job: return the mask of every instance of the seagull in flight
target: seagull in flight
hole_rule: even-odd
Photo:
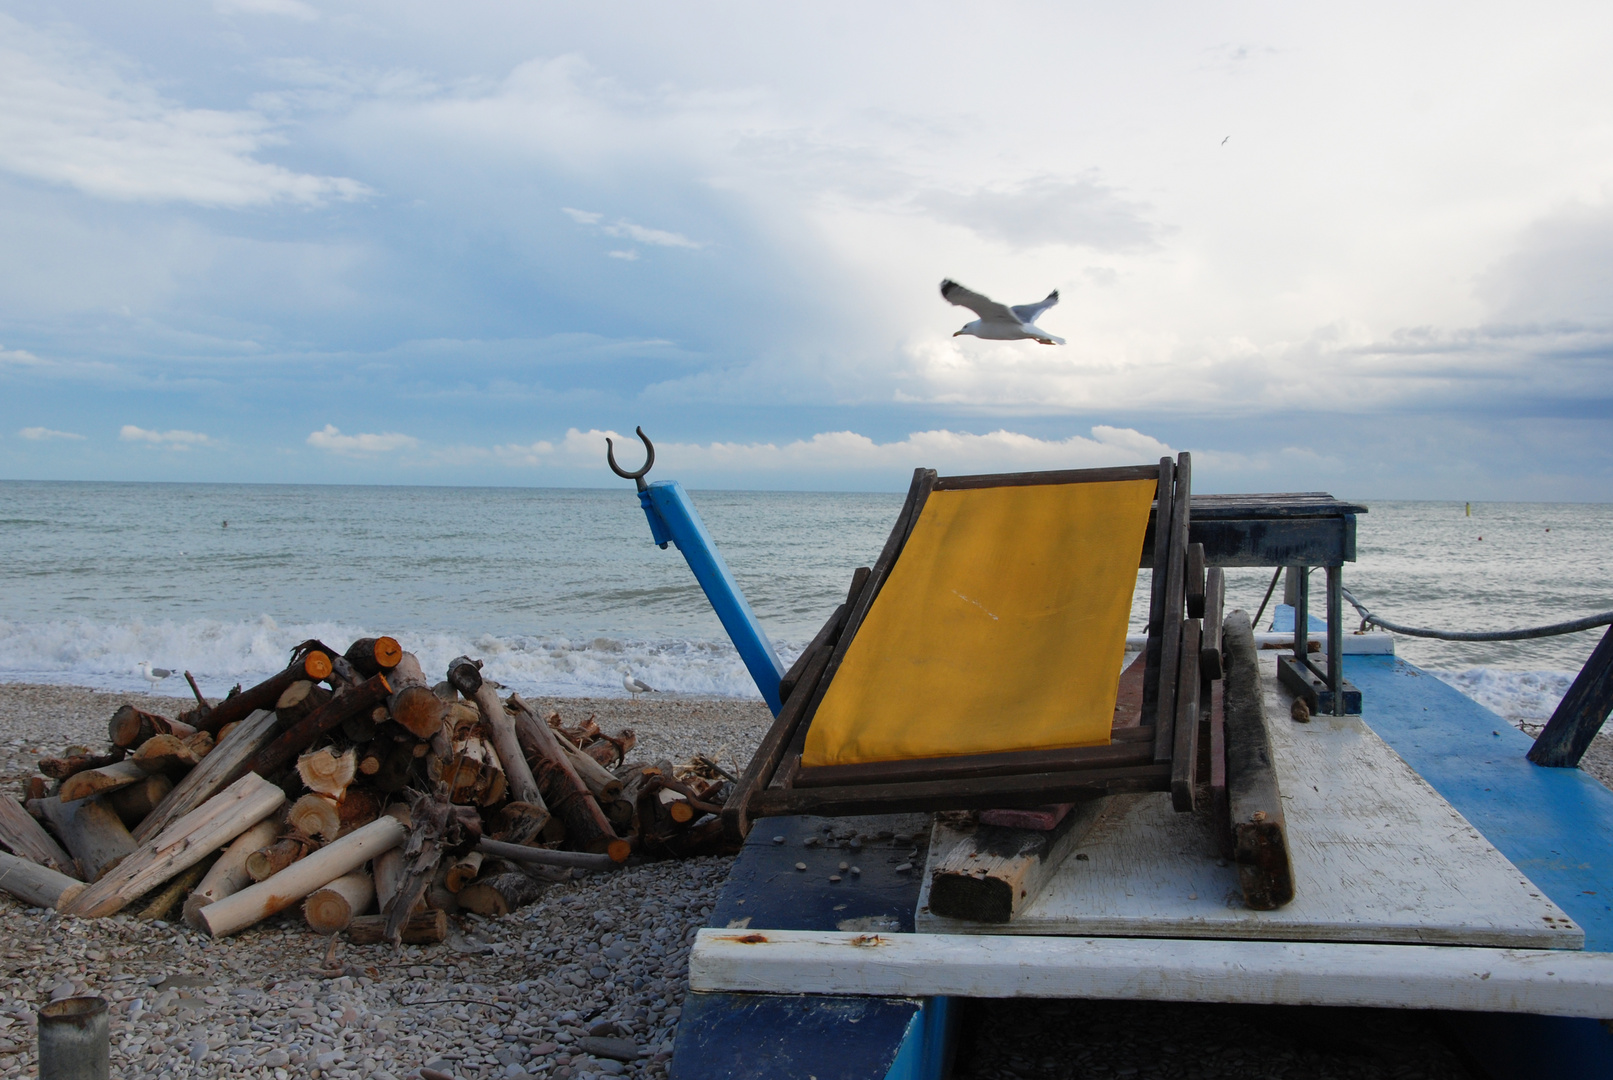
[[[1001,304],[947,279],[940,286],[942,296],[950,303],[970,309],[980,317],[955,332],[953,336],[969,335],[992,340],[1011,340],[1030,339],[1045,344],[1065,345],[1064,339],[1053,336],[1035,325],[1036,319],[1049,308],[1059,303],[1059,295],[1056,289],[1040,302],[1012,307]]]
[[[623,679],[623,686],[634,698],[643,693],[651,693],[656,692],[654,688],[628,673]]]
[[[149,682],[153,693],[160,682],[174,674],[172,670],[152,667],[149,661],[141,661],[138,666],[144,677]]]

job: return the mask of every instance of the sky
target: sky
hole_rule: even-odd
[[[953,473],[1137,463],[1192,450],[1197,491],[1329,490],[1346,497],[1608,501],[1613,483],[1613,8],[1606,4],[1059,4],[422,3],[409,0],[195,0],[127,5],[0,0],[0,478],[608,486],[603,437],[642,425],[657,445],[656,477],[699,487],[902,490],[916,465]],[[1062,295],[1040,324],[1067,346],[952,336],[973,315],[939,296],[944,276],[1010,304]]]

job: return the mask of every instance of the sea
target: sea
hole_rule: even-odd
[[[341,648],[356,637],[390,633],[433,671],[460,653],[484,659],[486,675],[523,693],[553,697],[622,696],[627,673],[666,693],[760,697],[676,548],[656,548],[633,490],[43,482],[0,482],[0,682],[41,682],[117,690],[146,689],[138,664],[191,672],[209,697],[279,671],[295,643],[314,637]],[[1399,623],[1447,629],[1499,629],[1558,621],[1613,608],[1613,504],[1363,501],[1370,509],[1358,522],[1358,561],[1345,567],[1344,582],[1368,608]],[[875,560],[901,504],[902,494],[694,491],[698,511],[786,665],[795,657],[843,597],[854,568]],[[1521,726],[1543,723],[1601,636],[1601,630],[1529,642],[1474,645],[1397,637],[1397,651]],[[1227,606],[1256,611],[1272,578],[1271,570],[1229,570]],[[1140,574],[1132,625],[1142,627],[1148,582]],[[1321,573],[1313,583],[1313,613],[1321,613]],[[162,691],[186,692],[177,676]]]

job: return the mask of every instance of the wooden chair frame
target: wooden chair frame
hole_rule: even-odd
[[[725,807],[724,820],[731,833],[742,838],[755,818],[798,814],[843,815],[1028,806],[1075,801],[1128,791],[1171,791],[1177,810],[1192,810],[1197,767],[1201,688],[1200,655],[1205,598],[1204,555],[1198,544],[1196,564],[1188,545],[1191,461],[1186,452],[1176,462],[1163,457],[1158,465],[940,478],[934,470],[916,469],[906,501],[873,568],[856,571],[847,597],[780,682],[783,706]],[[893,568],[932,490],[1123,481],[1157,479],[1150,605],[1140,713],[1136,722],[1116,723],[1110,745],[803,768],[800,756],[812,719],[858,631]]]

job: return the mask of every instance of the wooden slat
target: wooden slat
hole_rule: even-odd
[[[1219,567],[1210,567],[1206,574],[1206,593],[1203,640],[1201,648],[1201,676],[1209,681],[1222,679],[1221,639],[1225,591],[1224,570]]]
[[[781,702],[787,700],[799,682],[814,654],[819,650],[831,647],[842,627],[849,607],[844,603],[839,605],[814,638],[803,651],[780,681],[780,694]]]
[[[1205,549],[1202,543],[1189,543],[1186,550],[1187,558],[1185,585],[1185,599],[1188,617],[1196,619],[1204,618],[1207,585],[1206,578]]]
[[[1050,803],[1079,801],[1096,795],[1123,792],[1169,790],[1170,768],[1169,762],[1107,769],[968,779],[817,788],[769,789],[754,794],[748,810],[753,817],[780,816],[804,814],[845,815],[955,809],[981,809],[1038,806]]]
[[[1211,825],[1218,853],[1225,861],[1233,858],[1232,838],[1227,786],[1225,727],[1224,722],[1224,680],[1218,679],[1211,683],[1209,730],[1210,767],[1209,774]]]
[[[0,844],[16,855],[58,872],[77,877],[78,869],[73,860],[37,821],[10,795],[0,795]]]
[[[1234,841],[1234,859],[1247,906],[1257,910],[1269,910],[1286,904],[1294,897],[1294,881],[1281,796],[1272,758],[1258,658],[1248,614],[1240,610],[1228,614],[1223,631],[1224,659],[1227,665],[1225,704],[1229,809]]]
[[[1111,482],[1152,479],[1158,474],[1155,465],[1001,474],[987,474],[941,477],[936,480],[935,490],[956,490],[986,488],[1051,485],[1094,482]]]
[[[1142,722],[1152,725],[1156,715],[1159,697],[1161,662],[1161,646],[1164,623],[1167,557],[1168,544],[1157,547],[1151,558],[1152,569],[1147,636],[1144,652],[1145,667],[1141,711]],[[1174,463],[1170,457],[1162,457],[1158,467],[1158,482],[1154,517],[1163,522],[1168,537],[1174,485]]]
[[[1180,657],[1181,622],[1184,605],[1186,557],[1191,469],[1191,456],[1185,452],[1178,456],[1172,500],[1170,542],[1164,554],[1166,584],[1161,632],[1159,695],[1154,712],[1156,733],[1155,760],[1159,762],[1169,761],[1174,750],[1174,726],[1176,703],[1175,685],[1173,675],[1178,669]]]
[[[1609,627],[1527,754],[1528,760],[1547,767],[1575,767],[1613,709],[1613,627]]]
[[[1416,945],[939,934],[871,934],[867,932],[703,929],[698,934],[689,959],[689,987],[696,992],[863,995],[883,997],[1054,998],[1437,1009],[1601,1018],[1613,1015],[1613,954],[1547,950],[1512,950]]]
[[[793,780],[793,787],[828,787],[851,784],[873,784],[933,780],[962,779],[1030,773],[1068,771],[1145,764],[1153,760],[1152,746],[1129,741],[1091,747],[1022,751],[801,768]]]
[[[1172,762],[1172,799],[1174,808],[1180,813],[1192,812],[1195,808],[1197,772],[1201,680],[1199,668],[1202,628],[1198,621],[1189,619],[1183,623],[1175,721],[1175,741]]]

